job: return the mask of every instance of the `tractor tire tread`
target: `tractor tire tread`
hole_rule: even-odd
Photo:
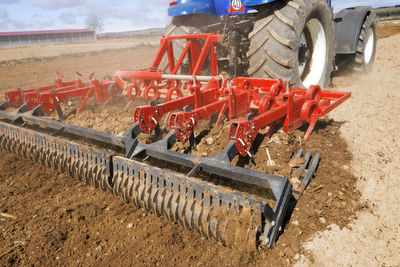
[[[319,85],[324,86],[330,81],[330,75],[333,70],[333,64],[335,41],[333,31],[333,26],[332,15],[326,2],[317,0],[291,0],[285,5],[271,14],[256,21],[253,30],[249,35],[250,43],[250,48],[248,54],[250,65],[248,72],[249,76],[260,78],[280,78],[289,80],[291,84],[299,87],[303,87],[298,74],[298,53],[299,39],[311,10],[320,9],[326,26],[331,43],[328,48],[328,53],[325,73]]]
[[[374,62],[375,58],[377,37],[377,33],[376,26],[377,28],[376,13],[371,11],[366,17],[363,23],[360,34],[359,36],[355,54],[351,55],[353,63],[353,70],[359,72],[363,72],[367,73],[372,70],[372,66]],[[372,59],[369,63],[365,63],[364,58],[364,45],[367,32],[370,27],[373,27],[374,35],[374,43]]]

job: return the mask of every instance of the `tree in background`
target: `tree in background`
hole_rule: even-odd
[[[86,19],[85,24],[87,29],[93,30],[97,34],[103,30],[103,19],[99,17],[99,16],[95,14],[90,14]]]

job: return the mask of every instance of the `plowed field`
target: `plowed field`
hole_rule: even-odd
[[[352,91],[353,97],[318,124],[306,145],[300,140],[306,128],[287,134],[278,130],[274,137],[275,143],[269,144],[271,156],[278,166],[274,168],[266,166],[265,140],[259,140],[260,145],[255,158],[257,164],[254,169],[271,173],[282,174],[284,165],[291,153],[301,147],[322,152],[322,160],[315,177],[296,207],[274,249],[259,248],[257,252],[241,252],[225,247],[213,240],[208,240],[167,220],[148,213],[109,194],[64,175],[0,150],[0,212],[12,215],[16,218],[0,217],[0,265],[8,266],[33,265],[102,265],[205,265],[209,266],[230,265],[237,266],[245,264],[275,266],[316,263],[314,265],[400,265],[400,213],[398,208],[400,187],[400,137],[398,129],[400,117],[399,101],[400,95],[398,78],[400,74],[400,31],[395,28],[382,28],[385,33],[379,41],[375,68],[370,74],[346,73],[333,79],[333,90]],[[129,68],[134,69],[149,66],[156,52],[155,48],[141,47],[127,51],[110,51],[98,54],[75,57],[56,58],[4,67],[0,68],[0,95],[6,90],[19,87],[26,88],[54,82],[55,71],[63,73],[66,80],[74,79],[74,71],[80,71],[86,78],[92,71],[99,78],[118,69]],[[121,101],[108,106],[103,111],[94,103],[90,103],[82,114],[71,116],[68,122],[117,134],[131,125],[133,107],[122,113],[125,102]],[[196,152],[198,156],[208,156],[223,148],[226,137],[226,124],[214,129],[205,124],[197,131],[213,142],[200,141]],[[72,102],[68,107],[71,112],[75,108]],[[184,153],[185,147],[175,147]]]

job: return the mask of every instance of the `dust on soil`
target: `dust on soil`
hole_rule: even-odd
[[[293,265],[305,251],[301,244],[309,239],[318,231],[329,229],[328,226],[334,224],[341,228],[346,226],[355,219],[357,212],[366,208],[367,204],[359,204],[360,193],[356,187],[357,178],[351,173],[352,156],[345,141],[341,136],[341,129],[346,121],[334,121],[326,118],[317,124],[317,129],[306,144],[300,143],[304,128],[288,135],[278,131],[271,140],[280,140],[267,144],[272,158],[280,166],[286,166],[290,155],[300,147],[322,152],[322,160],[315,177],[297,205],[275,248],[271,250],[262,248],[254,253],[247,253],[224,247],[213,240],[207,240],[166,220],[147,213],[109,194],[26,160],[0,150],[0,196],[2,200],[1,211],[18,216],[16,220],[9,219],[1,220],[0,261],[1,265],[25,265],[29,264],[46,265],[69,265],[73,264],[92,265],[133,265],[174,265],[178,264],[235,265],[251,264],[264,265]],[[51,82],[54,70],[67,74],[65,79],[74,79],[72,73],[76,66],[89,73],[93,70],[100,75],[109,74],[120,68],[136,68],[148,66],[156,51],[152,49],[139,49],[131,52],[110,52],[99,55],[60,60],[55,59],[38,63],[30,63],[0,68],[0,78],[3,82],[1,90],[17,87],[29,87]],[[90,122],[93,128],[118,133],[131,125],[132,110],[124,112],[120,109],[125,103],[112,104],[103,111],[91,103],[82,114],[71,117],[71,122],[85,126]],[[199,141],[198,156],[208,156],[221,150],[227,142],[227,123],[219,127],[209,128],[205,125],[205,134],[214,139],[212,145]],[[278,173],[284,170],[267,167],[265,146],[269,140],[262,140],[255,158],[258,170]],[[25,79],[16,79],[23,74]]]

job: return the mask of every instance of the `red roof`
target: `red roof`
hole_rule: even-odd
[[[93,30],[83,29],[73,29],[69,30],[49,30],[33,31],[29,31],[9,32],[0,32],[0,36],[9,36],[28,35],[33,35],[52,34],[72,33],[94,33],[94,31]]]

